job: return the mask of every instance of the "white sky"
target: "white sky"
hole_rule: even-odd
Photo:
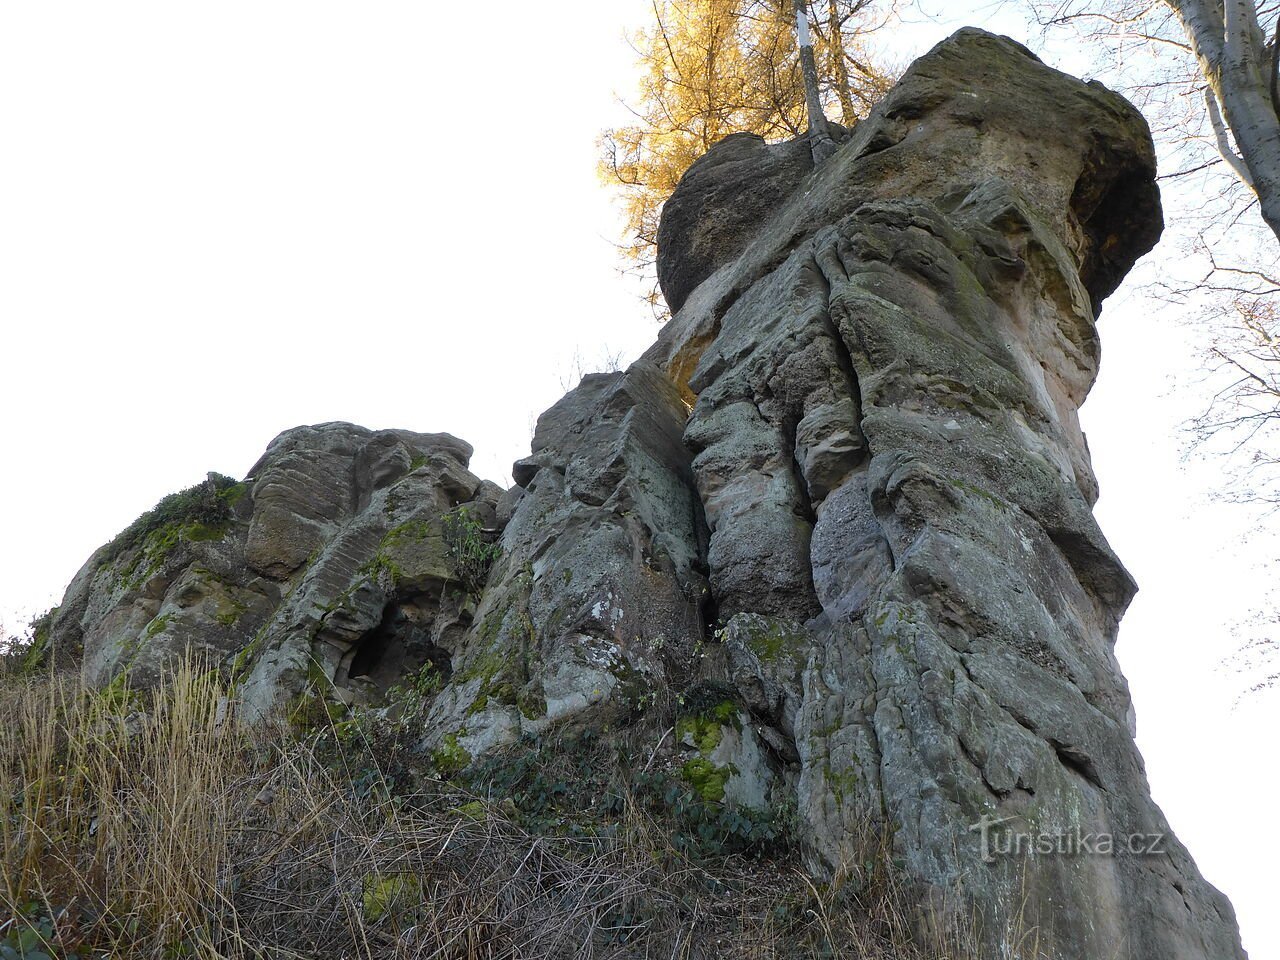
[[[0,616],[8,627],[53,604],[88,555],[165,494],[200,480],[208,469],[242,476],[276,433],[295,424],[344,419],[370,426],[450,431],[476,445],[475,471],[507,484],[509,463],[526,452],[534,417],[561,395],[580,354],[588,364],[612,353],[635,357],[657,334],[634,284],[617,277],[611,197],[595,181],[595,139],[602,126],[626,120],[613,92],[631,93],[633,56],[621,36],[649,17],[649,0],[565,0],[551,18],[510,0],[491,2],[471,26],[447,5],[389,0],[372,4],[271,0],[208,2],[0,2],[0,272]],[[1143,588],[1123,625],[1119,649],[1137,704],[1142,746],[1156,797],[1207,876],[1233,898],[1254,960],[1280,955],[1280,913],[1272,904],[1280,845],[1275,833],[1277,694],[1236,701],[1242,681],[1220,667],[1233,648],[1232,623],[1262,601],[1274,552],[1240,509],[1209,504],[1219,465],[1183,466],[1179,425],[1203,401],[1184,381],[1196,367],[1194,341],[1131,287],[1108,303],[1102,323],[1105,364],[1084,416],[1104,496],[1097,509],[1104,530]],[[922,52],[951,28],[926,24],[896,32],[892,49],[905,58]],[[1043,49],[1017,19],[971,3],[970,23],[994,27]],[[1045,59],[1067,70],[1088,69],[1076,50],[1050,50]]]

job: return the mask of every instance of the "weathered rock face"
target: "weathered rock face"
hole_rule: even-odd
[[[730,137],[692,167],[663,212],[659,278],[675,316],[651,351],[625,373],[591,376],[539,419],[531,456],[515,464],[516,487],[506,493],[466,472],[469,447],[452,438],[329,424],[283,433],[242,485],[209,482],[197,519],[184,514],[98,552],[73,583],[51,629],[56,646],[83,646],[86,672],[102,683],[125,669],[144,679],[177,652],[195,647],[228,664],[249,710],[266,713],[318,682],[340,700],[373,702],[408,674],[433,674],[421,748],[447,776],[523,736],[569,727],[616,730],[658,699],[720,702],[676,721],[671,742],[703,797],[761,811],[783,802],[798,811],[809,869],[836,875],[885,835],[920,893],[921,925],[976,926],[989,957],[1216,959],[1242,956],[1230,905],[1205,882],[1149,797],[1127,690],[1111,648],[1134,586],[1091,516],[1097,488],[1076,414],[1098,372],[1097,309],[1161,230],[1152,141],[1139,114],[1117,95],[1050,70],[1014,42],[964,30],[920,60],[832,158],[814,170],[807,142],[770,146],[747,136]]]
[[[278,436],[242,484],[210,482],[183,497],[202,506],[197,517],[188,505],[164,512],[162,507],[123,550],[119,541],[100,549],[75,578],[51,625],[51,639],[56,649],[82,648],[84,673],[94,682],[105,683],[127,671],[137,683],[155,677],[175,657],[191,651],[237,672],[246,706],[258,714],[288,703],[317,671],[334,683],[338,697],[365,700],[431,659],[446,661],[448,648],[468,626],[474,606],[463,591],[445,535],[445,518],[466,511],[476,527],[493,525],[501,489],[467,472],[471,447],[451,436],[368,430],[347,423],[295,428]]]
[[[706,590],[700,567],[706,536],[682,435],[687,412],[675,389],[655,366],[641,362],[625,373],[591,375],[538,420],[531,457],[518,463],[514,472],[522,484],[508,496],[512,515],[472,629],[456,657],[455,679],[436,701],[424,733],[430,746],[446,743],[458,763],[553,724],[578,721],[599,725],[625,718],[650,691],[683,687],[694,671],[694,648],[703,631]]]
[[[681,310],[650,354],[695,402],[685,434],[709,528],[709,581],[727,630],[727,660],[744,702],[793,740],[799,760],[799,801],[816,869],[829,872],[857,859],[869,822],[892,829],[895,849],[941,914],[979,917],[992,957],[1031,927],[1054,957],[1229,957],[1241,954],[1230,908],[1201,878],[1148,795],[1127,689],[1112,653],[1116,627],[1135,588],[1092,519],[1096,487],[1076,412],[1097,374],[1097,306],[1159,235],[1160,220],[1151,143],[1141,116],[1115,94],[1054,72],[1011,41],[965,30],[917,62],[844,147],[816,172],[785,163],[788,147],[755,149],[772,193],[783,175],[795,176],[787,201],[764,208],[754,236],[719,262],[672,275]],[[751,159],[727,143],[731,164],[700,163],[722,174],[709,200],[697,166],[667,204],[667,217],[719,219],[716,204],[736,209],[752,191]],[[1165,836],[1162,854],[1039,855],[1025,843],[1075,835]],[[988,846],[1012,842],[1025,847],[988,856]]]

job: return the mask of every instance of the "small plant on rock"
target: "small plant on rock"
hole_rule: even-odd
[[[443,530],[446,549],[457,576],[468,593],[475,596],[483,590],[490,568],[500,554],[500,545],[488,539],[480,519],[464,505],[443,517]]]

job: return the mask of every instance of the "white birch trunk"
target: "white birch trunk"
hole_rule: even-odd
[[[1253,0],[1165,0],[1181,21],[1213,96],[1221,107],[1221,117],[1239,149],[1240,158],[1229,157],[1230,147],[1219,135],[1219,148],[1237,172],[1241,162],[1248,173],[1240,177],[1257,195],[1263,219],[1280,241],[1280,122],[1270,89],[1273,66],[1268,60]]]

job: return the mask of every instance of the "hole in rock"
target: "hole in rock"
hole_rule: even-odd
[[[421,669],[426,662],[431,662],[444,681],[448,681],[451,671],[451,662],[448,652],[432,642],[433,616],[414,603],[397,600],[388,604],[379,625],[366,633],[356,642],[344,658],[335,681],[339,686],[374,688],[379,695],[402,681],[404,677]]]

